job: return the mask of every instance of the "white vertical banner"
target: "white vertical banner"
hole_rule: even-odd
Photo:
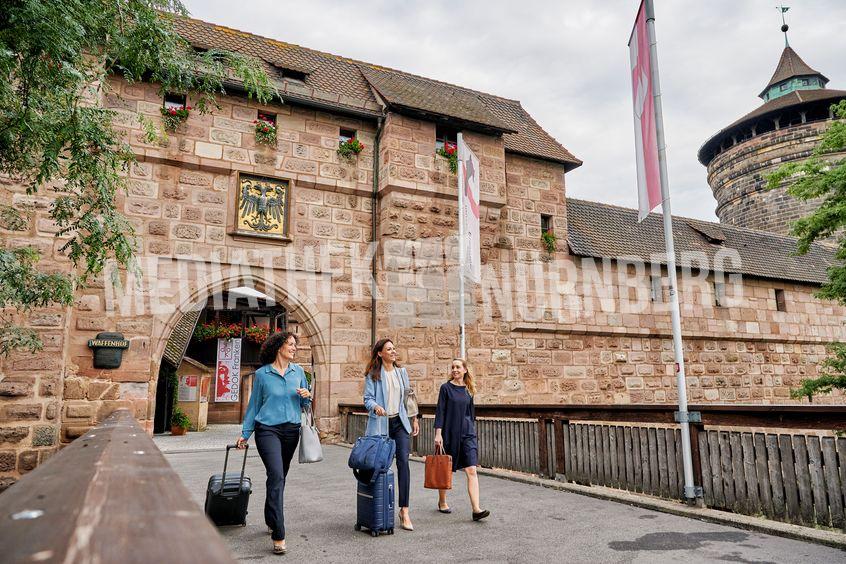
[[[242,338],[235,338],[231,339],[217,339],[217,358],[215,376],[215,402],[240,402],[240,386],[241,382],[240,373],[241,352]]]
[[[459,200],[459,211],[463,228],[460,241],[463,259],[461,272],[463,276],[477,284],[481,284],[480,233],[480,197],[479,160],[469,147],[464,141],[463,136],[458,134],[458,187],[460,195]]]

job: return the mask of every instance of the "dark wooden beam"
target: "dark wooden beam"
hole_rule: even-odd
[[[180,562],[233,563],[233,559],[226,544],[192,499],[189,493],[156,446],[127,410],[119,410],[13,485],[0,496],[2,561],[11,562],[120,562],[125,563]]]

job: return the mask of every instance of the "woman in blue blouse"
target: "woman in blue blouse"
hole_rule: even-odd
[[[406,391],[410,386],[407,371],[398,364],[396,348],[390,339],[380,339],[373,347],[370,361],[365,371],[364,404],[369,413],[365,435],[388,434],[396,443],[396,452],[395,456],[397,471],[399,519],[401,528],[412,532],[413,528],[409,513],[410,472],[409,467],[410,437],[415,436],[419,433],[419,421],[415,416],[410,422],[404,400]]]
[[[452,457],[453,471],[463,469],[467,479],[467,489],[471,504],[473,521],[478,521],[490,515],[490,511],[481,509],[479,501],[479,484],[476,468],[478,461],[478,450],[475,426],[475,413],[473,399],[475,388],[473,379],[463,359],[454,359],[451,366],[450,380],[441,385],[435,414],[435,446],[439,447]],[[439,490],[438,510],[442,513],[452,513],[446,501],[447,490]]]
[[[283,506],[283,496],[285,481],[293,455],[298,445],[301,419],[301,409],[311,404],[311,393],[302,367],[293,362],[297,347],[297,337],[291,332],[273,334],[263,344],[260,351],[260,360],[263,366],[256,371],[251,395],[243,423],[241,436],[237,442],[238,448],[245,448],[250,435],[255,431],[257,449],[267,472],[265,510],[265,522],[271,533],[274,553],[282,554],[286,552]]]

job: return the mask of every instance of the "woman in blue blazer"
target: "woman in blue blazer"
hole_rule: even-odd
[[[375,344],[372,350],[371,359],[365,372],[364,404],[369,413],[366,431],[366,435],[383,435],[387,433],[396,443],[396,461],[398,484],[398,500],[400,524],[401,528],[411,531],[413,527],[409,514],[409,494],[410,482],[408,458],[410,450],[410,437],[419,434],[419,424],[417,418],[409,421],[404,400],[406,391],[410,386],[407,371],[396,362],[397,354],[395,346],[390,339],[382,339]]]

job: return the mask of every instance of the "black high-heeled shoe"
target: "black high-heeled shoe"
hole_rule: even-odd
[[[438,509],[438,512],[446,514],[451,514],[452,512],[451,508],[449,507],[442,509],[438,504],[437,511]]]

